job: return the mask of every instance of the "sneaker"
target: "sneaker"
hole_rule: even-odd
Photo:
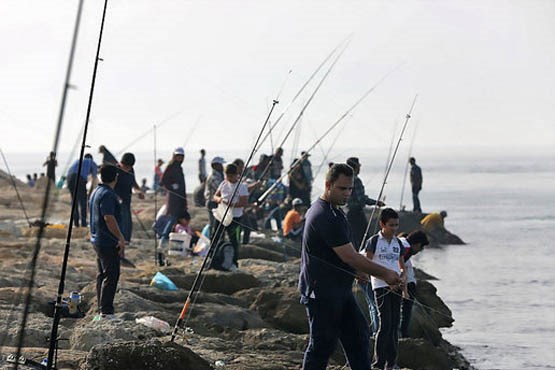
[[[93,322],[102,321],[116,321],[120,320],[113,314],[104,314],[100,313],[102,314],[95,315],[92,320]]]

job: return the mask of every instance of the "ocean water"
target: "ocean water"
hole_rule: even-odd
[[[555,235],[555,163],[553,154],[510,151],[477,151],[430,150],[417,156],[417,161],[422,167],[424,179],[421,201],[424,212],[447,210],[446,227],[468,243],[462,246],[446,246],[439,249],[426,249],[414,258],[414,265],[439,278],[434,282],[440,296],[451,309],[456,320],[453,327],[443,330],[444,337],[458,347],[477,369],[555,369],[555,263],[553,242]],[[376,199],[382,183],[387,150],[353,150],[351,154],[366,153],[360,156],[362,165],[361,176],[366,185],[367,194]],[[399,209],[406,154],[400,154],[385,187],[386,204]],[[6,154],[13,172],[20,177],[40,170],[44,154]],[[136,153],[137,161],[136,168],[137,178],[146,177],[150,184],[153,156],[149,153]],[[187,154],[184,166],[189,192],[197,185],[196,153]],[[317,196],[323,187],[323,169],[315,182],[313,197]],[[246,158],[247,154],[227,151],[218,153],[228,160],[238,157]],[[322,160],[322,155],[315,154],[311,159],[315,168]],[[344,151],[330,160],[344,160],[349,152]],[[407,187],[403,203],[411,206],[410,194]],[[67,160],[61,152],[59,174]],[[161,158],[169,158],[169,152],[160,154]]]

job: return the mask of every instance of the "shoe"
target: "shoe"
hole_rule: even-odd
[[[113,314],[104,314],[100,313],[102,314],[95,315],[92,320],[93,322],[100,321],[121,321]]]

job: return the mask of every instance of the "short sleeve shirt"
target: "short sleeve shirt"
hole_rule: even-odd
[[[352,285],[354,278],[354,269],[342,261],[333,249],[351,242],[351,231],[345,215],[341,209],[332,207],[331,203],[319,198],[308,210],[305,217],[305,226],[302,241],[301,264],[299,279],[299,287],[302,303],[308,302],[308,298],[323,299],[332,299],[352,293]]]
[[[110,232],[103,217],[109,215],[114,216],[119,224],[120,220],[120,204],[117,196],[114,190],[105,184],[100,184],[93,193],[90,200],[90,220],[91,242],[96,246],[100,248],[113,248],[117,246],[118,241],[117,237]]]
[[[380,230],[380,232],[369,239],[366,244],[366,250],[373,252],[373,262],[374,262],[391,270],[395,271],[400,274],[399,258],[401,258],[402,252],[399,238],[393,237],[389,243],[385,237],[384,238]],[[371,277],[371,281],[373,289],[388,287],[388,284],[383,280],[379,279],[372,275]],[[377,237],[377,243],[375,244],[375,248],[372,248],[372,239]]]
[[[291,230],[293,230],[295,224],[301,223],[302,219],[302,218],[299,212],[293,209],[289,211],[288,212],[285,217],[283,223],[283,232],[284,236],[287,236]]]
[[[232,204],[238,202],[241,196],[248,196],[248,190],[247,186],[243,183],[235,182],[237,183],[231,183],[225,179],[219,186],[218,190],[219,189],[222,197]],[[243,216],[243,207],[232,207],[232,213],[234,218]],[[230,198],[238,185],[239,187],[233,199]]]

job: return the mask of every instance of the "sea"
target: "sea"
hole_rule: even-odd
[[[431,149],[419,148],[412,151],[423,171],[424,183],[420,198],[424,212],[448,211],[445,226],[465,241],[466,245],[449,245],[438,248],[427,248],[413,259],[415,266],[438,278],[434,283],[439,295],[452,311],[455,322],[451,328],[442,329],[443,337],[458,347],[476,369],[555,369],[555,247],[553,243],[555,234],[555,151],[535,148],[441,148]],[[409,185],[402,192],[408,152],[399,150],[389,175],[385,182],[386,163],[390,150],[361,148],[332,151],[332,156],[324,157],[324,150],[316,151],[310,159],[317,177],[314,184],[313,199],[323,188],[323,179],[328,161],[343,161],[350,156],[358,156],[362,165],[360,176],[370,197],[376,198],[383,186],[386,205],[398,209],[402,207],[412,208]],[[40,172],[46,154],[5,153],[13,173],[23,180],[27,173]],[[146,178],[149,185],[152,180],[152,169],[155,158],[152,153],[137,153],[136,179]],[[197,172],[198,150],[186,155],[184,169],[189,193],[198,185]],[[219,154],[229,161],[238,157],[246,159],[249,153],[242,153],[238,150],[214,152],[208,149],[208,159]],[[59,175],[68,166],[67,153],[60,153]],[[167,161],[171,152],[157,154]],[[287,163],[293,158],[286,155]]]

